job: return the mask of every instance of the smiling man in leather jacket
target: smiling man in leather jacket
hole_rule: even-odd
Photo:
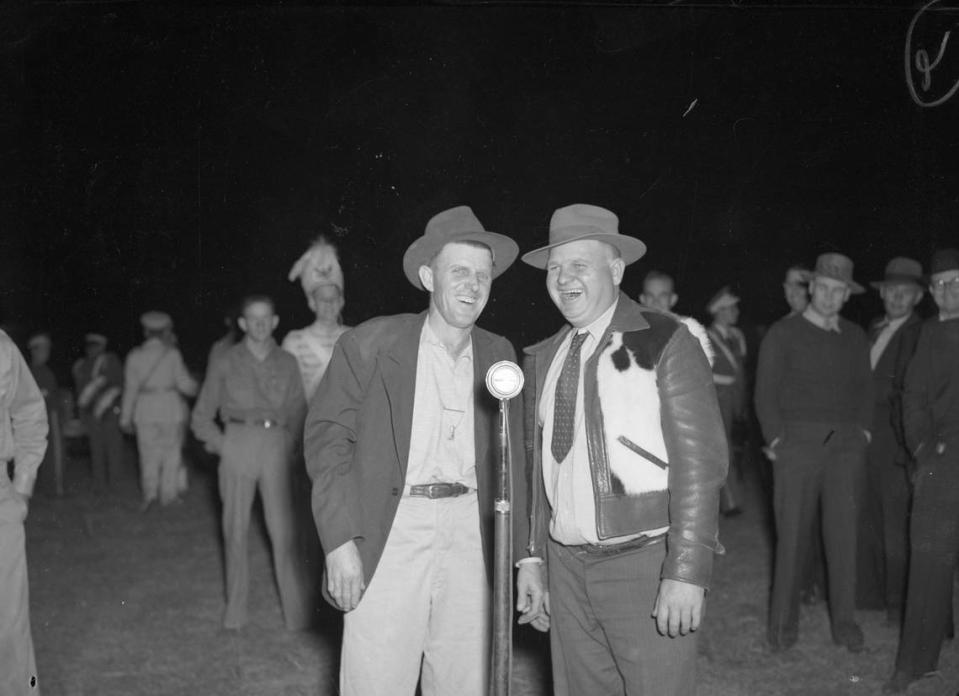
[[[695,690],[696,630],[701,622],[714,554],[721,548],[717,538],[718,496],[728,468],[728,451],[710,367],[702,345],[678,317],[636,304],[618,290],[626,267],[646,252],[642,241],[618,233],[618,217],[601,207],[579,204],[556,210],[550,224],[549,245],[523,255],[524,262],[547,271],[546,285],[551,298],[571,326],[527,350],[527,450],[531,471],[531,528],[528,557],[519,561],[518,594],[519,621],[550,632],[555,694],[692,694]]]

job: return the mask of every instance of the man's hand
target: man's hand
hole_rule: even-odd
[[[660,583],[659,589],[652,615],[655,619],[659,633],[674,638],[698,629],[703,615],[705,591],[703,587],[664,577]]]
[[[542,563],[529,562],[520,564],[517,576],[517,609],[521,614],[518,620],[519,624],[531,624],[533,628],[546,633],[549,629],[549,593],[545,589],[542,577]]]
[[[328,591],[341,610],[348,612],[356,608],[366,588],[364,578],[362,561],[357,547],[354,541],[349,540],[326,555],[326,568],[328,583]]]

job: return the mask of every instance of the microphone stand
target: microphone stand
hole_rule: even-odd
[[[508,398],[501,398],[499,402],[499,467],[497,473],[496,499],[494,505],[494,531],[492,644],[490,696],[507,696],[510,692],[512,637],[512,573],[511,552],[512,548],[511,531],[511,484],[508,421],[509,417]]]

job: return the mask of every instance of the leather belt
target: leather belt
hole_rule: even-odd
[[[666,534],[661,534],[657,536],[651,537],[646,535],[642,535],[634,539],[615,544],[604,545],[594,544],[571,545],[567,547],[573,551],[583,552],[589,555],[602,556],[608,556],[639,549],[659,543],[665,540]]]
[[[469,493],[472,489],[460,483],[447,483],[438,483],[411,485],[409,488],[409,496],[424,497],[432,499],[455,497]]]
[[[283,426],[280,421],[273,419],[246,419],[234,417],[229,417],[226,422],[238,424],[261,427],[266,429],[277,428]]]

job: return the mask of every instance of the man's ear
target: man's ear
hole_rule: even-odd
[[[678,294],[672,293],[670,296],[670,300],[668,305],[670,310],[675,306],[678,301]]]
[[[431,267],[427,265],[421,265],[418,270],[418,276],[424,288],[429,292],[433,292],[433,273]]]
[[[615,286],[619,286],[623,278],[625,269],[625,263],[622,258],[616,258],[610,261],[610,268],[613,282]]]
[[[280,319],[279,315],[274,315],[271,324],[271,329],[274,330],[276,329],[279,323]]]
[[[248,328],[247,323],[244,317],[240,316],[237,321],[240,328],[244,333],[247,333]]]

